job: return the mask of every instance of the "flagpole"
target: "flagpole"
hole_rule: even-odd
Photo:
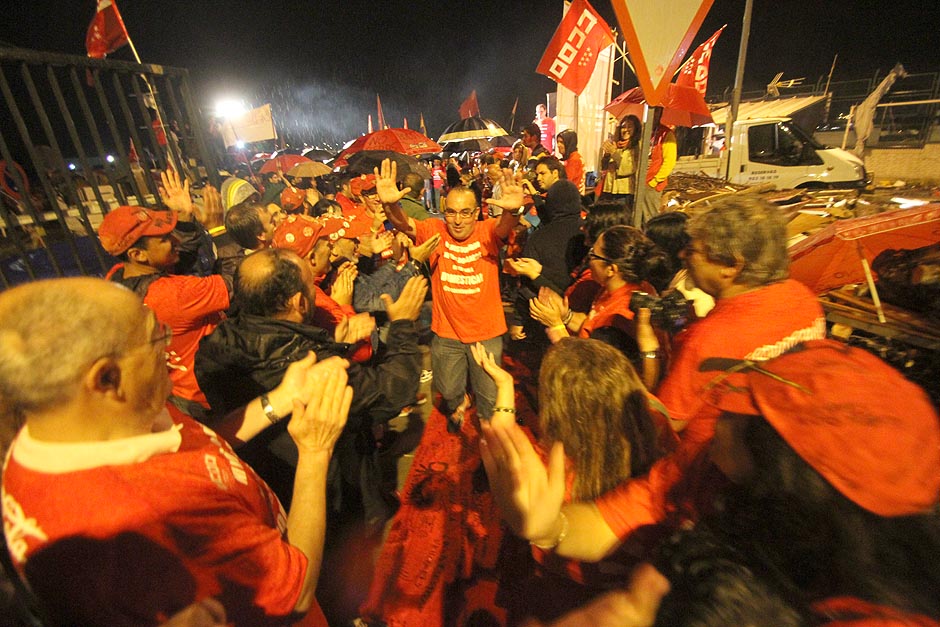
[[[168,154],[176,171],[186,176],[187,172],[182,169],[181,165],[182,163],[181,158],[174,150],[162,118],[156,99],[155,92],[148,78],[145,74],[140,74],[154,103],[154,109],[156,114],[157,120],[164,135],[167,139]],[[119,20],[124,31],[127,35],[127,40],[136,61],[139,65],[143,64],[131,37],[124,23],[120,12],[116,11]]]
[[[731,152],[734,148],[733,133],[733,126],[737,116],[741,97],[743,77],[751,20],[753,0],[746,0],[744,12],[741,38],[730,112],[726,121],[725,136],[726,179],[730,178]]]

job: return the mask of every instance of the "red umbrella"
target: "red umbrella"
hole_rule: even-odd
[[[876,307],[880,308],[869,265],[878,254],[887,249],[906,250],[920,248],[940,241],[940,204],[931,204],[911,209],[902,209],[866,217],[838,221],[790,248],[790,276],[802,282],[818,293],[852,283],[868,281]]]
[[[835,221],[821,231],[794,245],[789,251],[791,259],[790,276],[799,280],[818,293],[850,283],[858,283],[865,280],[862,258],[870,262],[881,252],[888,249],[914,249],[940,242],[940,204],[929,204],[917,208],[896,210],[866,217]]]
[[[389,151],[412,156],[440,152],[442,148],[437,142],[414,130],[398,128],[380,130],[365,135],[358,138],[342,151],[337,160],[348,158],[351,154],[365,150],[378,151]]]
[[[283,154],[266,162],[260,169],[259,173],[272,173],[277,172],[279,163],[281,171],[285,173],[297,164],[313,161],[300,155],[288,154]]]
[[[675,126],[691,127],[714,123],[707,104],[701,94],[694,88],[670,84],[662,103],[663,111],[661,122],[666,125]],[[619,120],[627,115],[634,115],[642,121],[644,112],[643,108],[646,103],[642,90],[636,87],[621,94],[603,108]]]

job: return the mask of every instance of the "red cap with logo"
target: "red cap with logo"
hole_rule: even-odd
[[[302,257],[306,257],[313,248],[317,240],[324,239],[334,242],[341,238],[354,239],[369,231],[368,225],[363,227],[362,222],[357,220],[348,220],[342,217],[327,216],[316,218],[300,215],[289,215],[276,229],[273,240],[273,247],[278,248],[286,248],[292,250]]]
[[[121,255],[134,245],[140,238],[147,236],[162,236],[172,231],[177,223],[177,217],[174,212],[153,210],[138,206],[119,206],[108,213],[104,218],[98,230],[98,234],[103,250],[114,256]]]
[[[772,361],[750,363],[742,373],[730,375],[717,389],[716,405],[727,412],[763,416],[795,451],[841,493],[861,507],[881,516],[901,516],[924,512],[935,506],[940,498],[940,419],[924,391],[874,355],[832,340],[809,341]]]
[[[306,196],[305,191],[291,187],[287,187],[280,193],[280,205],[283,210],[288,213],[295,211],[301,207]]]
[[[374,174],[369,174],[367,175],[360,175],[359,177],[355,178],[350,181],[350,190],[353,195],[357,196],[361,196],[363,192],[376,188],[376,178]]]

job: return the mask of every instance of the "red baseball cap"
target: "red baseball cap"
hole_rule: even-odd
[[[331,243],[343,238],[354,239],[363,234],[362,221],[348,219],[341,217],[326,216],[315,218],[302,215],[289,215],[276,229],[273,240],[273,247],[278,248],[286,248],[292,250],[302,257],[306,257],[313,248],[316,242],[321,239],[328,239]],[[367,224],[364,232],[370,232]]]
[[[114,256],[121,255],[134,245],[141,237],[150,236],[162,236],[172,231],[178,222],[175,212],[153,210],[139,206],[119,206],[108,213],[104,218],[98,230],[98,234],[101,244],[105,251]]]
[[[300,208],[304,201],[306,196],[305,191],[291,187],[287,187],[280,193],[280,207],[286,212],[290,213]]]
[[[724,411],[763,416],[795,451],[841,493],[861,507],[881,516],[911,515],[929,510],[940,500],[940,418],[923,390],[880,359],[865,351],[831,340],[813,340],[771,361],[751,363],[742,373],[732,375],[716,389],[715,404]]]
[[[372,174],[365,175],[365,174],[350,180],[350,190],[353,195],[357,196],[361,196],[364,191],[370,190],[376,188],[376,176]]]

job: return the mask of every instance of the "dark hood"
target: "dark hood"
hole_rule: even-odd
[[[544,205],[539,213],[540,218],[547,223],[562,217],[579,216],[582,209],[580,193],[575,185],[569,180],[563,179],[558,181],[549,188]]]

